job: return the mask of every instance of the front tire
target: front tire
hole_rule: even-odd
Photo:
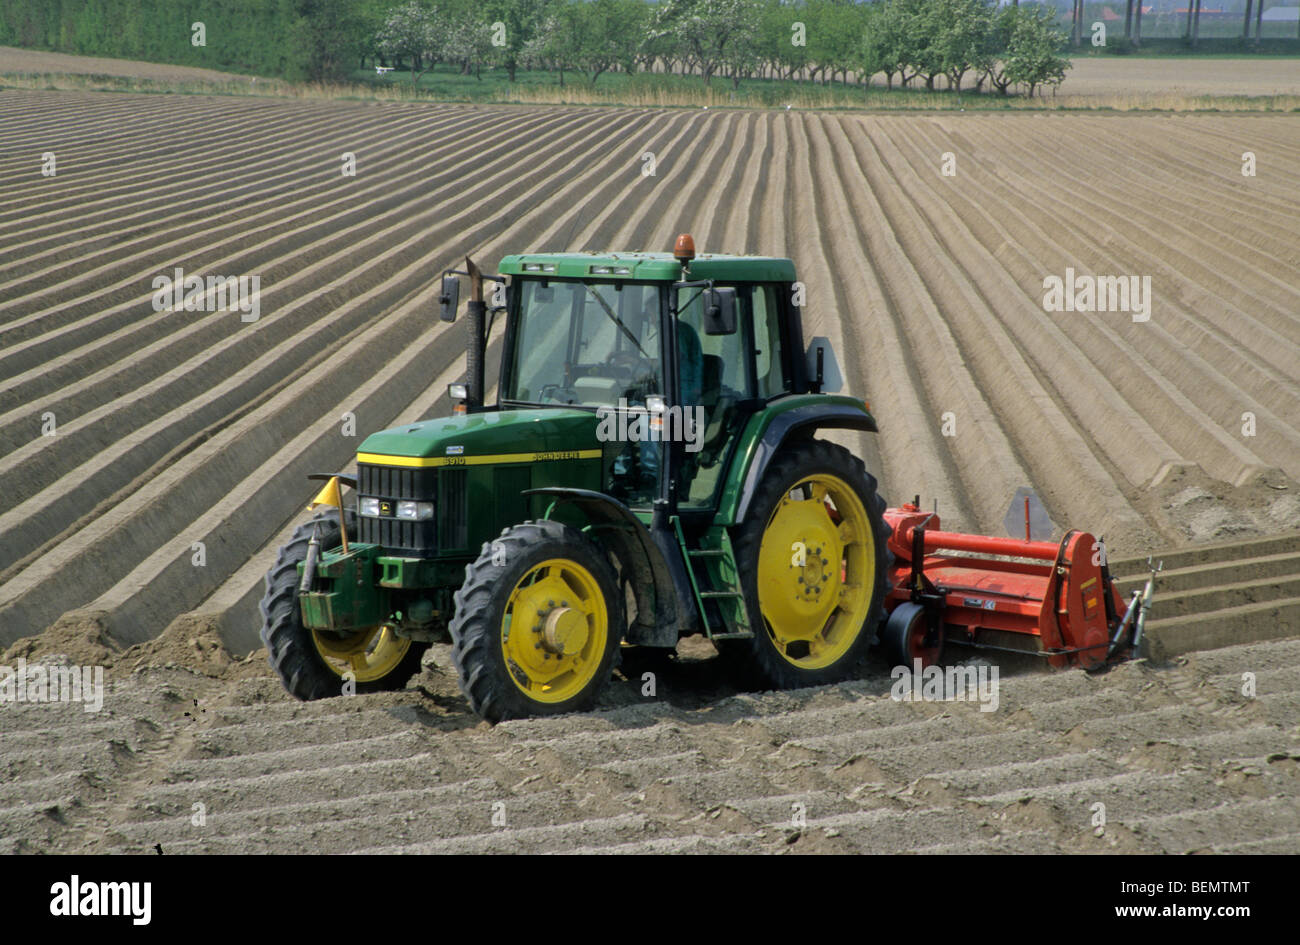
[[[396,636],[390,629],[378,626],[350,634],[335,634],[304,627],[298,599],[299,574],[296,566],[306,558],[308,544],[315,530],[322,551],[334,549],[342,543],[338,511],[333,509],[296,528],[289,542],[280,549],[274,567],[266,574],[266,589],[259,606],[263,621],[260,636],[268,652],[269,662],[290,694],[305,701],[342,695],[351,686],[357,694],[402,689],[413,675],[420,671],[422,657],[430,644]],[[356,535],[355,513],[349,508],[346,520],[349,534]]]
[[[768,468],[752,501],[747,519],[739,525],[734,544],[748,610],[755,624],[752,639],[725,641],[728,658],[741,662],[746,681],[784,689],[828,684],[847,678],[872,642],[881,617],[891,556],[886,546],[889,530],[882,517],[886,502],[877,494],[875,481],[860,460],[838,445],[810,438],[787,449]]]
[[[459,686],[473,710],[488,721],[582,711],[591,707],[611,674],[622,636],[624,617],[615,571],[600,548],[578,530],[548,519],[506,528],[499,539],[484,545],[478,560],[467,566],[463,585],[455,594],[455,613],[450,625]]]

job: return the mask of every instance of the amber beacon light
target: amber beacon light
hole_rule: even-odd
[[[693,238],[689,233],[684,233],[677,236],[673,252],[674,257],[684,266],[688,265],[690,261],[696,256],[695,244]]]

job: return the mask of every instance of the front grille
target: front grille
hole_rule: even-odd
[[[358,495],[375,496],[394,499],[416,499],[428,501],[434,497],[436,470],[428,468],[414,468],[394,467],[358,464]]]
[[[465,469],[443,469],[439,479],[440,489],[435,513],[439,518],[442,548],[449,550],[460,550],[465,548],[468,542],[468,502],[466,490],[467,473]]]
[[[378,545],[385,549],[416,557],[431,556],[437,552],[436,518],[422,521],[401,520],[389,517],[379,518],[360,516],[358,526],[358,542]],[[385,499],[395,502],[402,499],[426,501],[434,500],[436,485],[436,470],[358,464],[358,496]]]

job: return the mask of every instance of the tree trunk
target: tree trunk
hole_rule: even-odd
[[[1192,29],[1191,40],[1191,44],[1192,48],[1196,48],[1198,42],[1199,32],[1199,21],[1202,5],[1202,0],[1195,0],[1194,9],[1195,10]]]
[[[1131,38],[1131,34],[1133,17],[1133,8],[1134,0],[1127,0],[1126,8],[1125,31],[1125,38]]]
[[[1246,0],[1243,27],[1242,39],[1244,41],[1249,40],[1251,14],[1252,12],[1253,0]]]
[[[1262,0],[1257,3],[1256,18],[1255,44],[1259,45],[1261,38],[1262,14],[1264,4]]]
[[[1141,41],[1142,5],[1142,0],[1137,0],[1136,9],[1134,20],[1133,44],[1135,48],[1140,47]]]
[[[1190,40],[1192,27],[1193,14],[1195,5],[1193,0],[1187,0],[1188,4],[1187,11],[1184,40]]]

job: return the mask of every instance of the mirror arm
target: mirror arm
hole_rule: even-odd
[[[687,303],[679,308],[670,304],[670,312],[676,317],[683,310],[688,307],[697,299],[704,289],[713,289],[715,280],[709,279],[708,280],[686,281],[680,281],[672,284],[672,289],[696,288],[700,288],[701,292],[687,301]]]

